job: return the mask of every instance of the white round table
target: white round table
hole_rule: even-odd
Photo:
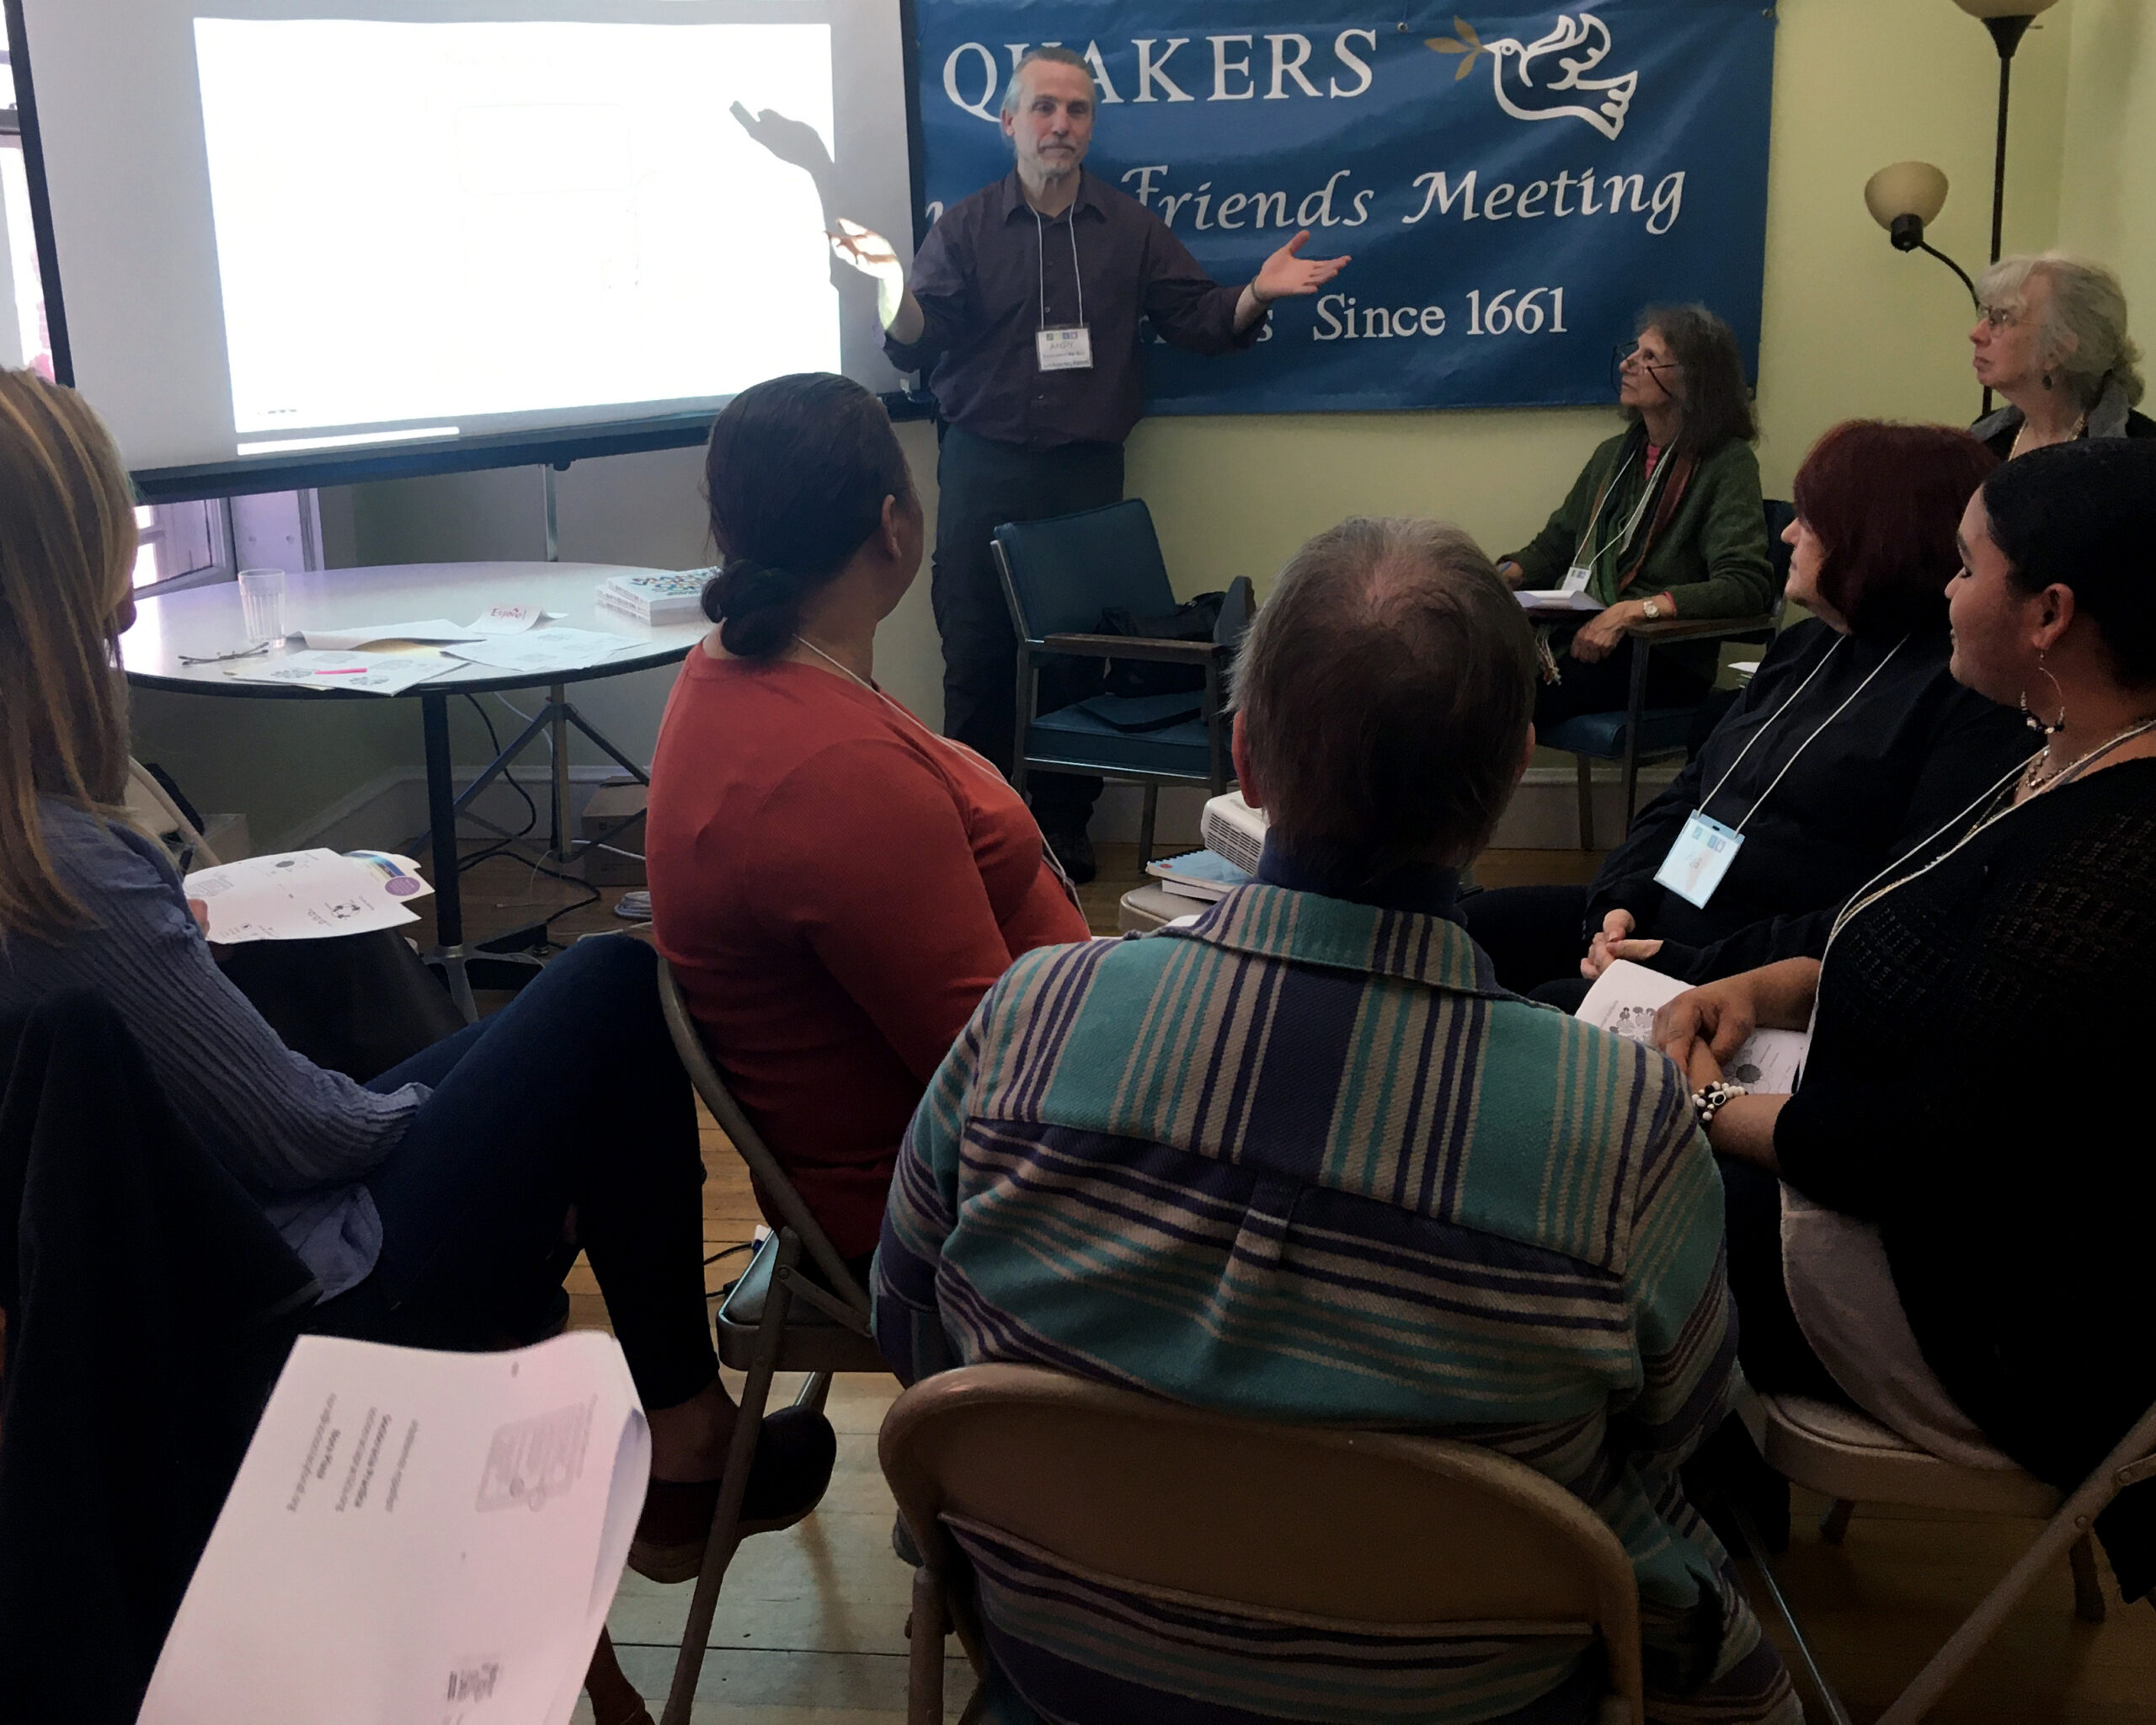
[[[565,859],[574,848],[567,827],[568,728],[573,724],[632,776],[648,783],[647,775],[568,704],[566,685],[676,663],[709,628],[704,619],[646,626],[594,602],[598,584],[614,574],[666,573],[593,563],[494,562],[371,567],[287,574],[286,627],[293,632],[444,618],[461,624],[498,605],[536,605],[558,616],[547,622],[633,641],[637,648],[535,673],[466,664],[390,696],[250,682],[226,674],[229,665],[254,660],[184,664],[245,647],[237,582],[225,581],[145,599],[120,644],[123,668],[131,684],[164,691],[234,698],[323,702],[418,698],[421,710],[427,777],[438,945],[429,959],[443,965],[460,1007],[473,1016],[456,865],[456,825],[458,812],[545,729],[553,740],[552,850]],[[447,707],[451,697],[547,686],[548,703],[461,796],[456,793],[450,751]]]

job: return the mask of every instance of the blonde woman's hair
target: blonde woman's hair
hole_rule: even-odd
[[[29,371],[0,371],[0,942],[19,932],[51,941],[89,920],[59,877],[43,836],[37,804],[41,795],[109,813],[124,796],[129,766],[124,691],[115,665],[120,613],[130,591],[137,537],[130,482],[109,433],[82,398]]]
[[[2094,407],[2108,377],[2118,379],[2129,404],[2139,403],[2144,384],[2137,368],[2141,351],[2128,335],[2127,302],[2117,275],[2100,264],[2063,251],[2002,258],[1977,278],[1977,296],[1983,307],[2019,311],[2026,304],[2025,285],[2031,276],[2041,275],[2052,286],[2051,302],[2038,336],[2046,363],[2061,374],[2073,400]]]

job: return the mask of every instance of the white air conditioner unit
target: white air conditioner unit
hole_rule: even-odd
[[[1200,824],[1201,840],[1206,848],[1249,874],[1257,874],[1269,822],[1262,811],[1251,807],[1240,793],[1230,793],[1209,799],[1204,806]]]

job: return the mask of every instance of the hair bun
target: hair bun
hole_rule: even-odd
[[[783,649],[796,632],[802,584],[791,571],[744,558],[728,560],[706,588],[702,601],[706,615],[721,626],[721,641],[728,652],[744,658],[770,658]]]

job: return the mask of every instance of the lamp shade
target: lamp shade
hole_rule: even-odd
[[[1949,187],[1946,175],[1935,166],[1924,162],[1907,161],[1886,166],[1873,174],[1865,185],[1864,196],[1871,217],[1882,227],[1891,230],[1897,217],[1913,216],[1926,226],[1936,218],[1945,201]]]
[[[1955,3],[1967,14],[1980,19],[1999,18],[2029,18],[2047,11],[2057,3],[2057,0],[1955,0]]]

